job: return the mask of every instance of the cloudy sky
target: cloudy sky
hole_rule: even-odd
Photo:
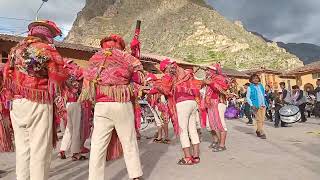
[[[294,42],[306,42],[320,45],[320,22],[319,24],[320,16],[320,0],[206,0],[217,10],[223,15],[232,20],[241,20],[248,30],[258,32],[268,38],[275,41]]]
[[[268,38],[275,41],[294,42],[306,42],[320,45],[320,25],[319,21],[320,17],[320,0],[207,0],[209,4],[213,5],[221,14],[232,20],[241,20],[247,28],[248,30],[258,32]],[[30,22],[27,20],[31,20],[35,18],[35,13],[43,0],[0,0],[0,33],[20,34],[26,31],[26,25]],[[77,13],[81,10],[85,3],[85,0],[48,0],[40,11],[40,18],[48,18],[56,21],[63,31],[65,36],[70,29]],[[26,21],[9,19],[8,18],[26,19]]]
[[[37,10],[42,2],[42,0],[0,0],[0,33],[20,34],[26,31],[26,27],[31,20],[35,19],[35,15]],[[68,31],[70,30],[78,12],[82,9],[85,3],[85,0],[49,0],[44,5],[40,11],[39,17],[45,19],[50,19],[56,22],[62,30],[65,37]],[[8,19],[9,18],[25,19],[24,20]]]

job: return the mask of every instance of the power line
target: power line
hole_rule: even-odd
[[[27,22],[31,22],[34,20],[22,19],[17,18],[5,17],[0,17],[0,20],[3,19],[17,20],[21,20]],[[69,31],[72,29],[70,28],[64,28],[63,26],[59,26],[59,28],[64,30]],[[17,27],[20,28],[25,28],[23,27]]]
[[[0,20],[1,19],[14,20],[25,21],[29,22],[34,20],[20,18],[8,17],[0,16]]]
[[[10,32],[11,33],[16,35],[20,35],[24,34],[29,31],[27,31],[21,32],[20,30],[27,28],[27,26],[21,27],[20,25],[19,27],[15,26],[11,26],[5,27],[7,26],[1,26],[0,24],[0,31]],[[13,20],[18,21],[31,22],[35,20],[20,18],[10,17],[0,16],[0,21],[3,20]],[[65,31],[69,31],[72,29],[70,28],[66,28],[62,26],[59,27],[59,28]]]
[[[25,29],[28,27],[26,26],[10,26],[0,25],[0,28],[4,28],[17,29]]]

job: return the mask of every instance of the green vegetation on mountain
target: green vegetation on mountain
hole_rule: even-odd
[[[260,37],[249,32],[242,26],[241,22],[232,22],[226,19],[211,7],[205,4],[204,0],[87,0],[84,9],[79,13],[72,29],[66,39],[69,42],[78,43],[93,46],[99,46],[100,39],[111,33],[116,33],[124,36],[126,42],[130,42],[131,38],[133,37],[136,19],[143,20],[141,33],[142,53],[151,53],[181,59],[185,61],[200,64],[207,64],[215,62],[220,62],[226,67],[241,69],[247,69],[255,67],[262,67],[278,69],[290,69],[302,65],[302,62],[294,55],[287,52],[275,43],[266,42]]]

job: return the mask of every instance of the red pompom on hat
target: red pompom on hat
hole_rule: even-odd
[[[107,37],[103,38],[100,42],[100,45],[102,48],[104,43],[109,41],[113,41],[119,44],[124,51],[126,44],[125,46],[125,42],[121,36],[116,34],[112,34]]]
[[[177,63],[175,61],[171,60],[168,58],[165,59],[160,62],[160,71],[164,72],[168,65],[175,63]]]
[[[158,79],[154,74],[150,73],[149,73],[146,78],[146,81],[154,81]]]
[[[49,20],[38,20],[33,22],[28,25],[28,30],[31,31],[32,29],[33,28],[39,26],[43,26],[48,28],[51,32],[53,36],[54,37],[62,35],[62,32],[54,22]]]

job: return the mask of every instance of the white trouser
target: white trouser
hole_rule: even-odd
[[[51,154],[53,149],[52,142],[52,135],[53,113],[53,106],[48,104],[41,104],[24,99],[18,99],[13,101],[12,108],[10,114],[13,126],[16,149],[16,168],[17,180],[47,180],[50,167],[51,159]]]
[[[61,144],[60,150],[62,151],[66,151],[70,149],[71,146],[71,153],[78,153],[80,152],[81,144],[81,139],[80,135],[81,129],[81,103],[77,102],[69,102],[71,103],[67,103],[67,124],[63,138]]]
[[[200,114],[199,110],[197,110],[196,115],[196,125],[197,129],[201,129],[201,125]]]
[[[161,118],[161,112],[159,111],[157,107],[153,108],[150,108],[152,112],[155,119],[156,126],[159,127],[163,126],[164,124],[162,119]]]
[[[110,102],[99,102],[95,105],[94,120],[94,127],[92,135],[91,144],[91,148],[89,164],[89,180],[105,180],[105,175],[106,153],[109,142],[110,142],[113,129],[115,128],[123,148],[124,158],[129,176],[129,178],[134,178],[142,176],[142,172],[136,135],[134,117],[133,106],[131,102],[126,103]]]
[[[186,100],[188,101],[183,101],[176,104],[179,125],[181,129],[180,137],[180,141],[183,149],[184,148],[190,147],[190,140],[193,145],[201,143],[200,142],[199,137],[197,131],[196,123],[197,117],[196,119],[198,109],[196,101],[192,100]]]

